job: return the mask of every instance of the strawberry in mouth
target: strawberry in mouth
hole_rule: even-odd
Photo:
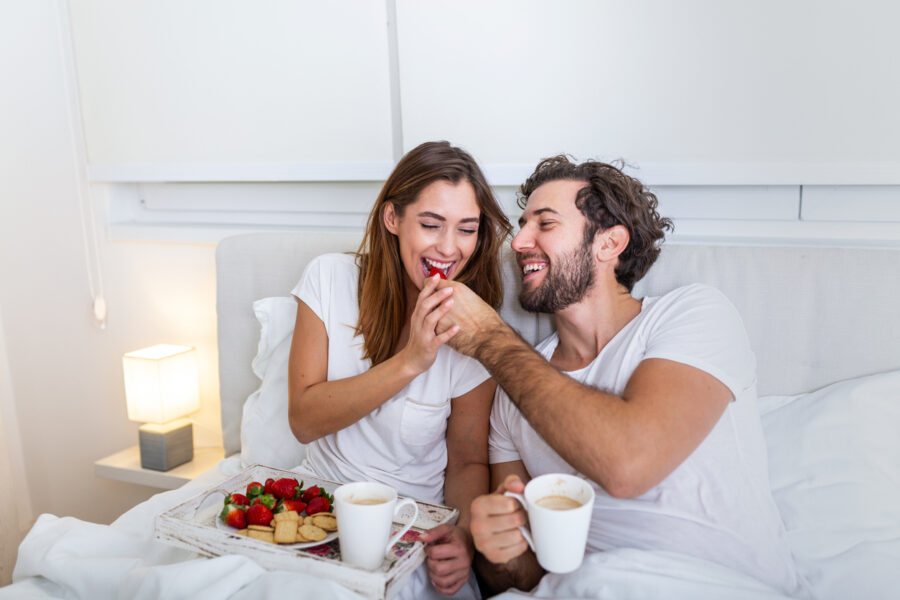
[[[423,272],[425,272],[427,277],[431,277],[437,274],[442,279],[447,279],[450,269],[455,262],[441,262],[426,258],[422,259]]]

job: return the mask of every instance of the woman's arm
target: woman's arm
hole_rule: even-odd
[[[477,497],[489,492],[488,437],[490,413],[496,384],[489,379],[467,393],[452,400],[451,414],[448,421],[447,436],[448,462],[445,477],[445,503],[460,510],[460,516],[455,526],[439,526],[425,533],[422,539],[428,543],[426,550],[429,576],[436,590],[443,594],[453,594],[463,586],[468,579],[474,553],[474,545],[469,530],[471,502]]]
[[[457,330],[449,330],[437,336],[434,331],[437,322],[449,309],[449,304],[445,301],[449,293],[441,291],[432,294],[438,282],[428,279],[419,296],[410,323],[409,341],[402,350],[387,360],[358,375],[334,381],[327,381],[329,339],[323,321],[303,302],[298,300],[297,318],[290,352],[288,376],[289,398],[289,422],[295,436],[301,443],[307,443],[351,425],[394,396],[434,362],[439,348],[455,334]]]

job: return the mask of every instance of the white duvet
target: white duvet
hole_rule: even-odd
[[[900,436],[895,435],[900,419],[900,370],[841,382],[809,394],[759,399],[768,446],[773,494],[784,521],[799,568],[819,600],[890,600],[900,597]],[[109,527],[72,519],[43,514],[21,544],[11,586],[0,588],[0,600],[38,598],[119,599],[172,598],[209,599],[354,598],[358,596],[332,582],[305,575],[280,571],[267,571],[248,558],[236,556],[205,559],[153,539],[155,516],[240,470],[239,460],[234,458],[182,488],[159,494],[125,513]],[[530,596],[548,598],[586,597],[612,599],[745,599],[782,598],[779,593],[744,574],[682,554],[623,549],[591,555],[577,572],[568,576],[547,575]],[[523,593],[507,591],[502,598],[521,598]]]
[[[153,534],[155,516],[226,477],[218,470],[180,489],[161,493],[131,509],[108,527],[67,517],[42,514],[21,545],[12,586],[0,588],[0,599],[57,598],[98,599],[115,598],[133,600],[165,598],[256,600],[308,597],[317,598],[360,598],[356,594],[330,581],[303,574],[281,571],[268,571],[246,556],[229,556],[207,559],[156,540]],[[622,550],[589,556],[580,570],[568,577],[546,576],[533,595],[546,598],[583,597],[618,599],[640,598],[743,599],[783,598],[778,593],[755,580],[730,569],[675,553]],[[524,594],[509,591],[500,597],[517,598]]]

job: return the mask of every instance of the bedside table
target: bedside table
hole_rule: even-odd
[[[94,462],[96,476],[164,489],[175,489],[200,475],[214,466],[225,457],[223,448],[195,448],[193,460],[173,468],[168,471],[159,471],[141,468],[139,445],[136,445],[101,459]]]

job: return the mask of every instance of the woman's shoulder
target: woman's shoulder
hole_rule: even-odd
[[[311,260],[310,263],[318,263],[324,265],[344,266],[349,265],[356,266],[356,255],[353,253],[342,252],[344,253],[327,253],[319,255]]]
[[[317,270],[321,272],[331,272],[337,274],[342,274],[355,275],[358,271],[355,254],[349,253],[326,253],[313,258],[309,263],[309,268]]]

